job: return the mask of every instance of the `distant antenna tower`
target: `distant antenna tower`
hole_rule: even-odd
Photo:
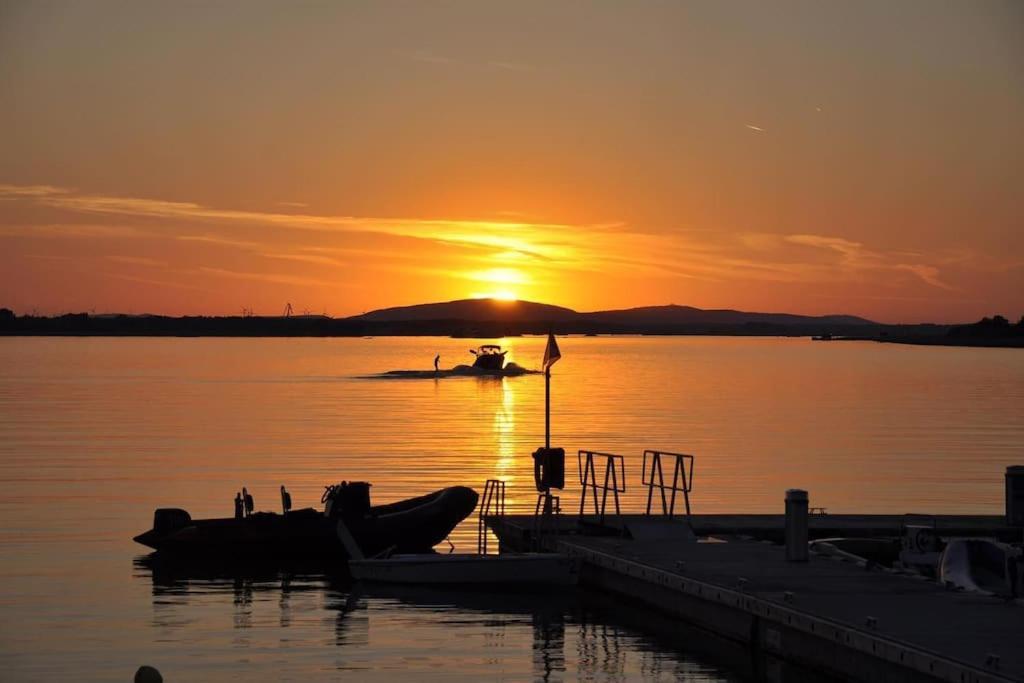
[[[291,302],[287,303],[286,304],[284,311],[284,317],[291,317],[293,312],[293,308]]]

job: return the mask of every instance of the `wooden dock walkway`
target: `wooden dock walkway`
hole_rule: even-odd
[[[608,516],[602,528],[573,516],[560,517],[557,529],[540,537],[540,547],[576,556],[582,561],[581,582],[588,587],[614,593],[745,644],[756,652],[845,680],[876,681],[947,681],[954,683],[1024,681],[1024,604],[943,588],[935,582],[814,555],[806,562],[787,562],[783,546],[736,535],[782,538],[782,515],[693,515],[693,528],[699,535],[731,535],[729,542],[687,541],[684,536],[685,523],[638,515]],[[810,519],[811,537],[895,535],[905,517],[880,515],[815,515]],[[506,549],[523,550],[535,547],[533,515],[490,517],[486,521]],[[1006,537],[1022,531],[1006,527],[1003,516],[938,516],[935,524],[942,531]]]

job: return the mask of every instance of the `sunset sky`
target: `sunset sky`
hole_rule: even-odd
[[[888,322],[963,321],[997,313],[1018,318],[1024,311],[1024,5],[1020,1],[681,2],[338,3],[6,2],[0,8],[0,306],[48,314],[75,311],[278,315],[289,301],[297,310],[346,316],[379,307],[489,295],[523,298],[588,310],[668,303],[815,314],[850,313]]]

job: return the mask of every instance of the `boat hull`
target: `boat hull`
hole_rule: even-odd
[[[500,353],[478,354],[472,367],[489,371],[502,371],[505,361],[505,352]]]
[[[292,558],[306,556],[348,556],[337,536],[337,520],[311,508],[282,515],[271,513],[258,513],[247,518],[191,520],[175,529],[152,529],[133,538],[136,542],[167,554],[218,556],[257,556],[263,558]],[[346,524],[364,552],[373,554],[389,550],[408,553],[426,552],[445,539],[452,529],[472,513],[479,496],[468,487],[450,487],[427,495],[391,504],[372,507],[369,514],[357,519],[347,519]]]

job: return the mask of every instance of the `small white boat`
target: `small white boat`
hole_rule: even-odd
[[[391,557],[349,560],[349,570],[354,579],[365,581],[408,584],[457,585],[461,586],[487,584],[549,586],[576,584],[578,579],[578,564],[566,555],[551,553],[526,553],[493,555],[465,554],[425,554],[395,555]]]

